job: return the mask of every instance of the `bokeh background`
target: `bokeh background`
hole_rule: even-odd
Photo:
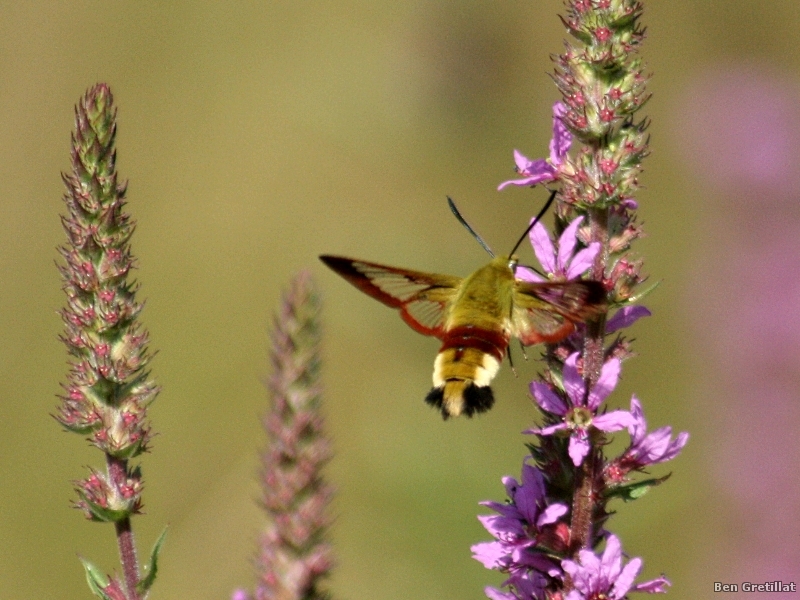
[[[119,106],[118,168],[129,181],[129,208],[139,224],[133,243],[153,347],[159,350],[152,369],[164,390],[150,413],[158,436],[144,461],[146,515],[133,521],[141,549],[147,552],[165,523],[170,529],[153,598],[225,599],[234,587],[252,585],[251,559],[262,520],[255,504],[256,451],[260,447],[268,325],[283,288],[298,268],[311,267],[324,294],[326,415],[337,453],[327,472],[338,489],[333,534],[339,565],[329,585],[336,598],[480,599],[483,586],[503,579],[470,558],[469,545],[489,538],[475,518],[480,499],[504,499],[500,476],[519,474],[527,429],[535,416],[525,385],[536,372],[535,362],[521,366],[518,380],[505,368],[496,381],[497,407],[484,417],[443,423],[424,403],[437,344],[410,331],[396,315],[321,268],[316,255],[334,252],[412,268],[465,275],[487,259],[445,208],[448,193],[491,245],[505,252],[545,197],[541,190],[494,190],[513,174],[512,148],[541,157],[550,137],[550,107],[557,98],[548,56],[561,50],[560,0],[416,0],[404,3],[367,0],[105,2],[0,2],[0,280],[0,597],[9,600],[88,597],[78,552],[110,570],[118,563],[111,527],[89,523],[69,507],[72,481],[103,460],[77,436],[64,434],[50,417],[67,367],[57,311],[64,301],[53,259],[64,237],[59,220],[73,106],[89,85],[108,81]],[[652,0],[645,2],[649,38],[642,52],[652,72],[652,156],[647,160],[639,211],[649,236],[636,246],[659,289],[646,302],[655,314],[633,328],[639,357],[627,363],[612,404],[626,406],[633,391],[641,398],[652,427],[668,424],[693,436],[681,457],[653,474],[674,473],[669,482],[614,515],[610,523],[631,555],[644,557],[646,576],[667,572],[676,598],[709,598],[713,582],[800,581],[800,407],[800,141],[800,4],[795,0]]]

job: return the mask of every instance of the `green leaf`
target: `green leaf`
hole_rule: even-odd
[[[610,499],[615,497],[620,498],[626,502],[630,502],[639,498],[648,492],[651,488],[659,485],[668,479],[672,475],[669,474],[663,477],[655,479],[649,479],[615,487],[607,491],[606,497]]]
[[[648,295],[660,285],[661,279],[644,290],[630,297],[626,300],[625,304],[636,304]]]
[[[641,15],[641,13],[634,12],[624,15],[615,21],[608,24],[609,28],[616,32],[618,32],[623,29],[632,29],[635,25],[637,20]]]
[[[139,581],[137,585],[137,591],[140,596],[145,596],[155,581],[157,574],[157,563],[159,554],[167,533],[167,528],[165,527],[155,544],[151,552],[149,563],[143,567],[146,574],[144,578]]]
[[[94,501],[77,486],[76,491],[85,504],[85,508],[89,513],[93,521],[102,522],[117,522],[131,515],[130,509],[113,509],[105,507]]]
[[[90,589],[95,595],[104,600],[114,600],[112,597],[105,593],[104,589],[109,586],[109,579],[98,567],[91,562],[81,557],[79,557],[85,569],[87,580]]]
[[[564,17],[560,16],[562,23],[571,35],[584,44],[588,46],[592,45],[593,40],[591,35],[583,30],[572,27],[568,21]]]
[[[95,565],[82,557],[79,557],[84,567],[86,574],[88,583],[93,592],[97,593],[95,589],[97,587],[105,587],[108,585],[109,581],[105,574]]]

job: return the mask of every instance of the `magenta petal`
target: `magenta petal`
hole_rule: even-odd
[[[535,541],[531,540],[530,544],[524,547],[519,547],[515,548],[511,555],[512,562],[535,569],[542,572],[550,572],[554,571],[554,566],[551,560],[539,554],[529,551],[528,548],[535,545]]]
[[[663,576],[661,577],[638,584],[631,589],[634,591],[652,593],[666,593],[666,587],[671,586],[671,582]]]
[[[651,316],[652,313],[645,307],[640,305],[628,305],[621,308],[610,318],[606,324],[606,333],[609,334],[631,325],[639,319],[643,317]]]
[[[508,553],[503,547],[501,542],[484,542],[476,544],[469,548],[473,552],[472,557],[483,564],[485,568],[490,569],[502,568]]]
[[[646,434],[647,425],[640,402],[634,393],[631,399],[631,407],[630,411],[636,420],[628,429],[632,444],[637,445],[643,439]]]
[[[610,432],[618,431],[627,427],[635,421],[634,417],[628,411],[616,410],[592,418],[592,425],[601,431]]]
[[[516,180],[508,180],[503,182],[498,186],[497,190],[500,191],[504,189],[506,187],[510,185],[516,185]]]
[[[546,491],[544,478],[542,472],[537,468],[525,462],[522,468],[522,478],[523,484],[522,489],[524,489],[526,494],[536,499],[537,502],[544,499]]]
[[[562,430],[567,429],[567,425],[563,423],[558,424],[542,428],[533,428],[523,431],[523,433],[528,434],[535,434],[544,436],[551,435],[556,432]]]
[[[568,408],[563,399],[553,392],[547,384],[535,381],[530,383],[530,390],[540,407],[544,410],[548,412],[563,416],[567,413]]]
[[[650,463],[662,456],[669,446],[671,435],[671,426],[665,426],[652,432],[646,436],[636,448],[638,454],[646,461]]]
[[[593,592],[593,585],[596,575],[594,571],[586,568],[582,563],[580,564],[576,563],[577,568],[576,572],[572,576],[573,582],[577,591],[581,592],[580,600],[587,600]],[[579,551],[579,557],[583,553],[588,551]],[[563,560],[562,566],[566,568]]]
[[[570,438],[568,449],[568,453],[575,466],[580,466],[591,448],[585,431],[581,430],[575,430]]]
[[[592,551],[583,549],[579,551],[578,556],[581,564],[585,570],[596,575],[600,573],[602,565],[600,560]]]
[[[589,408],[595,409],[606,399],[616,386],[618,381],[621,368],[621,361],[616,358],[612,358],[605,362],[602,368],[601,373],[596,383],[589,393],[588,402]]]
[[[493,501],[482,501],[478,504],[489,508],[506,517],[519,519],[520,516],[519,512],[514,505],[506,503],[501,503]],[[484,517],[488,515],[480,515]]]
[[[617,599],[622,599],[630,589],[642,566],[642,562],[640,558],[633,558],[628,563],[614,580],[611,597]]]
[[[541,223],[537,223],[530,232],[529,237],[535,253],[545,272],[553,274],[556,270],[555,251],[552,242],[546,229]]]
[[[546,525],[554,523],[562,516],[566,514],[570,509],[564,504],[560,503],[556,503],[546,507],[542,512],[536,522],[537,529]]]
[[[516,149],[513,151],[515,164],[518,173],[523,174],[528,174],[530,173],[529,169],[531,168],[535,161],[532,161]]]
[[[569,575],[574,578],[580,569],[580,565],[576,562],[569,559],[563,559],[561,565],[563,570]]]
[[[689,435],[687,432],[683,432],[677,436],[675,440],[670,440],[672,431],[670,426],[665,426],[649,434],[638,444],[633,449],[632,454],[635,456],[636,460],[645,464],[654,464],[668,461],[677,456],[688,441]]]
[[[572,576],[575,587],[588,597],[594,590],[594,584],[601,575],[601,566],[600,559],[592,552],[586,549],[578,551],[579,564],[574,562],[576,568],[569,574]],[[564,563],[571,562],[566,560],[562,562],[562,566],[566,572],[568,566]]]
[[[616,580],[621,570],[622,554],[621,545],[618,537],[612,534],[607,539],[606,546],[600,560],[602,573],[610,581]]]
[[[526,267],[522,266],[518,266],[515,272],[515,278],[518,280],[530,282],[541,282],[545,281],[545,279],[530,269]]]
[[[525,186],[532,186],[545,181],[550,181],[556,178],[556,171],[545,159],[537,159],[532,161],[517,151],[515,149],[514,154],[517,171],[523,178],[506,181],[497,186],[499,191],[510,185]]]
[[[508,180],[503,182],[498,186],[497,190],[500,191],[507,187],[511,185],[521,186],[525,186],[529,185],[528,178],[522,179]]]
[[[518,518],[508,518],[495,515],[479,515],[478,519],[489,533],[493,535],[495,538],[502,539],[505,534],[511,534],[515,536],[520,536],[524,535],[522,524]]]
[[[515,588],[517,598],[530,599],[538,599],[544,597],[544,590],[547,585],[547,580],[538,572],[547,573],[555,568],[554,563],[548,560],[547,562],[539,561],[539,565],[531,565],[536,570],[520,570],[515,572],[501,585]]]
[[[541,499],[523,489],[523,493],[518,493],[514,500],[514,501],[524,520],[531,524],[535,523],[539,508],[539,502]]]
[[[565,271],[572,256],[577,242],[576,233],[583,219],[582,215],[573,220],[560,236],[559,241],[559,245],[556,263],[559,271]]]
[[[509,476],[504,476],[501,480],[505,487],[507,495],[509,498],[513,499],[515,493],[517,488],[519,487],[519,483],[513,477]]]
[[[510,185],[529,187],[531,187],[539,183],[555,179],[553,173],[547,170],[542,170],[542,172],[532,176],[521,179],[509,180],[501,183],[497,189],[500,191]]]
[[[491,600],[517,600],[516,596],[512,592],[505,593],[491,586],[484,587],[484,594]]]
[[[592,242],[588,247],[581,250],[573,257],[566,272],[567,279],[576,279],[589,269],[593,264],[595,258],[599,252],[601,247],[599,242]]]
[[[545,490],[544,479],[540,471],[534,467],[528,464],[523,464],[522,473],[523,485],[517,489],[512,499],[523,518],[529,523],[535,523],[537,518],[540,504],[544,503]]]
[[[660,462],[665,462],[671,460],[677,456],[688,441],[689,437],[689,432],[681,432],[670,445],[662,457]]]
[[[579,355],[577,352],[570,355],[565,362],[563,370],[563,382],[565,390],[572,403],[573,406],[581,406],[584,399],[585,382],[578,372],[577,367],[577,360]]]

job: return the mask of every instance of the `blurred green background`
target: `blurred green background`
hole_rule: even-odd
[[[470,558],[469,545],[489,538],[476,519],[480,499],[504,499],[501,475],[519,475],[527,429],[536,416],[526,391],[537,365],[523,364],[517,379],[505,368],[496,381],[497,407],[482,418],[444,422],[424,404],[437,343],[412,332],[388,309],[355,291],[316,261],[319,253],[343,254],[411,268],[465,275],[487,259],[447,211],[448,194],[491,245],[505,252],[545,197],[541,190],[494,191],[498,183],[513,176],[513,147],[533,157],[545,155],[556,94],[548,56],[562,49],[561,0],[435,1],[97,2],[0,2],[0,133],[5,159],[0,162],[0,370],[0,598],[88,598],[78,553],[115,570],[116,552],[111,527],[86,522],[70,505],[72,481],[103,460],[77,436],[64,434],[50,417],[67,368],[57,311],[63,304],[54,248],[63,242],[60,171],[67,170],[73,104],[97,81],[109,82],[119,108],[118,169],[129,181],[129,209],[139,224],[133,241],[152,346],[160,352],[151,366],[163,391],[150,413],[157,436],[144,461],[146,515],[133,521],[141,550],[147,552],[165,523],[170,529],[153,598],[223,599],[237,586],[252,586],[251,559],[262,518],[255,505],[257,466],[269,320],[288,281],[299,268],[311,267],[324,294],[326,415],[337,453],[327,472],[338,490],[333,536],[339,563],[330,585],[336,598],[483,598],[482,587],[503,580]],[[746,440],[729,427],[741,422],[718,382],[725,378],[724,344],[749,345],[727,314],[746,296],[756,311],[771,312],[769,292],[747,285],[752,273],[729,265],[724,298],[714,295],[715,266],[727,264],[731,244],[755,221],[771,232],[756,201],[728,202],[736,193],[783,199],[773,212],[787,238],[798,232],[796,176],[780,169],[769,179],[746,179],[736,162],[751,145],[745,115],[727,119],[724,106],[740,106],[738,76],[797,99],[800,4],[795,0],[652,0],[645,2],[648,38],[642,53],[651,71],[652,158],[647,159],[639,212],[648,236],[635,248],[660,286],[647,302],[655,314],[632,329],[640,356],[627,363],[612,405],[627,405],[632,391],[640,397],[652,428],[668,424],[693,436],[680,458],[653,474],[675,471],[670,481],[614,516],[610,523],[630,555],[644,557],[646,576],[667,572],[676,598],[711,597],[711,581],[767,580],[766,571],[726,573],[726,553],[753,548],[744,532],[765,518],[727,492],[742,475],[736,462],[721,470],[720,439],[758,445],[775,432],[753,426]],[[786,387],[797,398],[797,345],[790,345],[781,365]],[[767,511],[767,520],[784,523],[786,555],[797,557],[798,527]],[[795,406],[774,427],[791,426],[784,457],[797,458]],[[789,101],[789,115],[764,116],[771,126],[795,132],[800,122]],[[781,491],[789,511],[800,504],[796,486]],[[796,170],[796,142],[778,157]],[[780,281],[798,278],[784,269]]]

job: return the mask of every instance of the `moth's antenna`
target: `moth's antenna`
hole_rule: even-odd
[[[548,200],[532,222],[519,239],[511,251],[510,256],[514,255],[520,245],[525,238],[534,226],[538,222],[548,209],[554,200],[557,192],[555,191],[556,190],[552,191]]]
[[[459,222],[463,225],[478,242],[489,254],[492,258],[496,257],[494,253],[486,243],[474,230],[466,221],[462,216],[456,207],[454,201],[448,196],[447,198],[450,209]]]

